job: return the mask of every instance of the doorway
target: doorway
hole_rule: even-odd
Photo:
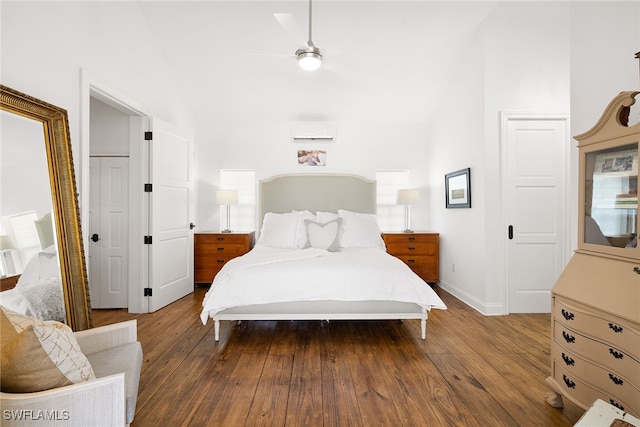
[[[506,305],[508,313],[549,313],[551,308],[551,290],[566,264],[567,227],[566,220],[566,176],[569,146],[568,116],[525,115],[502,113],[503,188],[503,210],[506,214],[505,234],[506,244]]]

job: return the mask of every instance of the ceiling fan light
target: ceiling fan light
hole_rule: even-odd
[[[304,70],[308,71],[312,71],[316,70],[320,68],[322,63],[322,54],[318,51],[299,51],[296,53],[299,66]]]

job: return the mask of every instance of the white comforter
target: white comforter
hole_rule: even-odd
[[[356,301],[377,300],[413,302],[428,310],[432,308],[446,309],[445,305],[432,288],[411,271],[403,262],[382,250],[373,248],[353,249],[343,249],[337,253],[315,248],[292,250],[256,246],[248,254],[228,261],[216,276],[204,299],[201,320],[205,325],[208,318],[223,310],[234,307],[281,302],[325,300]]]

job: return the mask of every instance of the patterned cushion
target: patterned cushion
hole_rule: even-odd
[[[2,331],[0,357],[0,387],[3,392],[32,392],[50,389],[94,379],[95,375],[89,362],[82,352],[72,331],[68,326],[56,321],[42,321],[15,313],[2,307],[0,311],[0,327]]]

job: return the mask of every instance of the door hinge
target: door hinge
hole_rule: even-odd
[[[144,135],[144,139],[147,141],[151,141],[153,139],[151,131],[145,131]]]
[[[144,236],[144,244],[152,244],[152,236]]]
[[[152,184],[150,183],[145,183],[144,186],[144,192],[152,192]]]
[[[144,288],[144,295],[145,297],[150,296],[152,296],[152,288]]]

